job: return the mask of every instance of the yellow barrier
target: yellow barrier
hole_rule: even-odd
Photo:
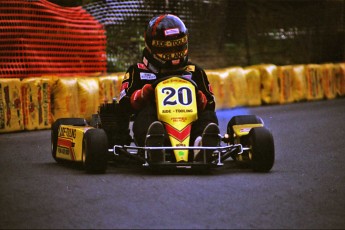
[[[263,103],[266,104],[274,104],[279,103],[279,92],[278,77],[277,66],[272,64],[260,64],[262,65],[257,65],[251,66],[249,67],[256,68],[260,71],[261,81],[261,98]]]
[[[306,96],[307,100],[319,100],[323,98],[324,94],[322,86],[322,79],[321,66],[316,64],[307,64],[305,70],[306,72],[307,94]]]
[[[279,95],[279,100],[280,104],[291,103],[294,101],[293,92],[293,83],[292,85],[293,79],[293,67],[290,65],[286,65],[288,66],[278,66],[278,81],[280,94]]]
[[[79,111],[78,88],[77,77],[65,77],[61,78],[53,79],[54,82],[52,88],[52,112],[53,122],[59,118],[64,117],[80,117]]]
[[[329,99],[333,99],[336,97],[337,91],[336,78],[334,69],[334,65],[331,63],[326,64],[320,65],[321,68],[322,80],[321,80],[325,98]]]
[[[27,78],[23,80],[17,79],[0,78],[0,133],[18,131],[50,128],[52,122],[61,117],[82,117],[90,120],[92,114],[96,113],[100,104],[106,102],[111,102],[112,98],[119,96],[124,72],[105,75],[93,74],[89,77],[67,76],[44,76],[33,78]],[[281,104],[309,100],[332,99],[345,96],[345,63],[326,63],[322,64],[292,65],[278,66],[271,64],[264,64],[245,67],[230,67],[221,69],[205,70],[214,93],[216,102],[216,109],[225,109],[240,106],[258,106],[264,104]]]
[[[225,78],[226,73],[222,72],[225,70],[207,70],[205,71],[208,77],[211,88],[212,87],[215,98],[216,105],[216,109],[221,109],[225,108],[224,105],[225,96],[223,80],[221,79]],[[230,95],[229,95],[228,98],[232,96]]]
[[[78,91],[79,111],[79,116],[84,118],[90,121],[92,114],[98,113],[97,112],[99,104],[99,85],[98,78],[77,78]]]
[[[121,85],[124,74],[124,73],[120,72],[122,73],[115,73],[105,76],[100,76],[99,79],[99,95],[100,103],[108,102],[109,103],[111,102],[113,98],[117,98],[118,99],[120,92]]]
[[[306,100],[306,84],[305,66],[303,65],[293,65],[292,68],[292,92],[294,101],[297,102]]]
[[[334,72],[335,76],[336,86],[337,95],[340,96],[345,96],[345,63],[337,63],[335,64],[334,65]]]
[[[223,80],[225,94],[225,98],[229,98],[231,100],[226,100],[224,104],[224,108],[231,108],[239,106],[245,106],[248,104],[248,100],[246,94],[248,90],[247,89],[247,82],[245,77],[244,72],[242,67],[232,67],[227,69],[226,68],[227,75],[224,76],[226,76]]]
[[[0,133],[11,132],[16,131],[20,131],[24,129],[24,125],[22,107],[21,84],[20,79],[15,78],[13,79],[0,79]]]
[[[51,78],[28,78],[21,81],[22,97],[23,103],[24,125],[25,130],[46,129],[51,128],[51,110],[50,106],[51,106],[50,100],[51,92]]]

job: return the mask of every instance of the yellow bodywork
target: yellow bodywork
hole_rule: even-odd
[[[261,124],[243,124],[241,125],[234,125],[232,126],[234,131],[234,133],[235,135],[240,137],[241,136],[248,135],[249,132],[251,128],[258,127],[262,127],[265,125]]]
[[[158,119],[164,123],[166,129],[173,147],[179,146],[184,147],[189,146],[191,125],[197,118],[197,108],[196,99],[195,86],[187,80],[177,77],[172,77],[159,83],[155,88]],[[177,162],[181,162],[183,161],[188,162],[188,150],[174,150],[175,157]]]
[[[62,125],[59,127],[58,134],[56,153],[56,157],[60,159],[63,159],[73,161],[82,161],[82,157],[83,139],[85,132],[89,129],[93,128],[94,127],[80,126]]]

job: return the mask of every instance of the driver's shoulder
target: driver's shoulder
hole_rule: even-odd
[[[142,63],[139,62],[139,63],[132,64],[128,69],[127,72],[128,75],[133,78],[136,79],[144,80],[156,78],[156,75],[151,71]]]
[[[137,63],[132,65],[132,68],[135,70],[133,71],[140,72],[151,72],[145,65],[144,63],[139,62]]]
[[[139,62],[134,64],[133,64],[128,67],[127,72],[127,73],[134,74],[142,72],[152,72],[143,64],[145,63],[141,63]]]

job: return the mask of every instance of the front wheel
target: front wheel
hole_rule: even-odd
[[[273,166],[275,158],[275,151],[273,137],[271,133],[267,128],[263,127],[257,127],[251,129],[248,135],[249,139],[249,144],[251,159],[250,165],[253,170],[259,172],[266,172],[270,171]]]
[[[87,173],[105,173],[107,166],[107,156],[108,146],[107,135],[103,129],[88,129],[84,135],[83,144],[82,157],[83,165]]]
[[[262,121],[261,117],[254,115],[239,115],[232,117],[227,126],[227,132],[229,135],[230,140],[230,144],[235,144],[235,139],[238,139],[237,143],[238,142],[240,142],[240,138],[239,137],[235,137],[234,134],[233,126],[238,125],[246,125],[251,124],[249,125],[258,124],[264,124],[263,119]]]

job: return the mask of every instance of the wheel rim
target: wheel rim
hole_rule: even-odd
[[[253,146],[251,145],[249,146],[250,150],[248,152],[248,157],[251,162],[253,160],[253,156],[252,152]]]

